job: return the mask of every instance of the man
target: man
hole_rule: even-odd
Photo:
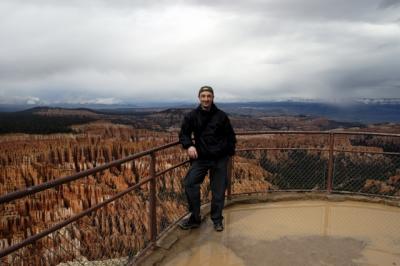
[[[187,198],[189,210],[191,214],[189,218],[185,219],[179,224],[181,228],[186,230],[199,227],[201,222],[200,209],[200,186],[204,179],[209,169],[210,171],[210,182],[212,194],[211,207],[211,217],[216,231],[224,231],[222,211],[224,204],[225,192],[227,184],[227,166],[229,157],[233,155],[235,151],[236,138],[228,117],[224,112],[216,107],[214,103],[214,90],[209,86],[202,86],[198,92],[199,106],[186,115],[183,122],[179,136],[180,142],[187,151],[188,155],[191,160],[191,166],[184,180],[185,191]],[[192,132],[194,135],[194,143],[192,140]]]

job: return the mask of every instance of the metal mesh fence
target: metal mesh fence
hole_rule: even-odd
[[[209,174],[207,174],[204,180],[204,181],[200,187],[201,199],[201,204],[205,204],[210,202],[211,200],[212,195],[211,191],[210,182]]]
[[[234,165],[232,179],[232,194],[273,191],[280,190],[326,190],[327,159],[328,153],[323,151],[291,150],[247,150],[237,152],[234,158]]]
[[[158,221],[157,231],[161,232],[180,218],[186,213],[187,213],[186,198],[184,191],[183,182],[183,178],[188,167],[186,165],[185,167],[181,167],[168,172],[165,174],[157,178],[157,223]]]
[[[344,192],[361,193],[384,196],[400,196],[400,155],[381,154],[341,152],[337,154],[336,153],[334,167],[333,190],[337,192]]]
[[[111,168],[83,178],[52,188],[0,205],[1,215],[0,231],[1,247],[5,248],[18,243],[30,236],[43,231],[81,212],[102,202],[133,185],[148,177],[149,167],[149,158],[142,157],[132,162],[125,163],[120,166]],[[74,223],[70,231],[75,232],[79,231],[79,238],[73,238],[79,245],[79,252],[83,252],[86,259],[103,258],[99,255],[111,258],[115,255],[111,253],[119,254],[114,250],[109,248],[117,245],[119,240],[127,242],[121,234],[126,229],[122,227],[131,227],[138,232],[145,231],[137,226],[143,227],[143,221],[136,219],[135,224],[126,225],[125,218],[132,216],[133,211],[138,211],[139,217],[143,217],[147,205],[139,206],[139,202],[146,202],[148,195],[147,189],[142,189],[128,194],[100,210],[94,212],[88,217],[84,217]],[[40,256],[40,247],[54,249],[50,239],[47,237],[34,244],[38,256]],[[30,257],[34,263],[37,259],[24,249],[20,252]],[[61,229],[56,232],[58,236],[63,236]],[[54,254],[59,258],[63,258],[63,254]],[[90,241],[86,244],[89,248],[84,251],[86,241]],[[108,236],[111,231],[118,234]],[[70,255],[65,254],[65,259],[69,259]],[[107,249],[103,246],[95,247],[99,245],[108,245]],[[69,225],[65,229],[68,235]],[[72,245],[76,242],[70,242],[67,246]],[[47,244],[40,244],[45,240]],[[115,209],[109,207],[115,205]],[[62,252],[62,248],[56,251]],[[58,259],[59,263],[64,260]],[[141,248],[146,245],[142,243]],[[107,228],[111,228],[109,232]],[[55,265],[51,263],[47,265]]]
[[[189,159],[185,152],[184,153],[180,147],[181,146],[174,146],[158,151],[155,153],[156,157],[156,173],[161,172],[167,170],[167,169],[185,161]]]
[[[4,263],[11,265],[56,265],[60,263],[67,265],[95,265],[100,262],[104,265],[123,265],[150,244],[150,205],[149,201],[150,193],[150,184],[146,183],[138,189],[132,191],[102,208],[25,247],[3,258]],[[4,248],[16,243],[20,242],[30,235],[35,234],[49,228],[57,223],[91,207],[142,181],[144,177],[149,177],[150,171],[150,156],[144,156],[131,162],[125,163],[117,167],[113,167],[90,176],[16,200],[10,203],[1,205],[2,213],[10,217],[0,228],[3,240],[1,244]],[[184,175],[189,167],[185,165],[166,172],[161,176],[156,178],[157,204],[157,232],[161,232],[167,227],[175,222],[187,212],[186,201],[182,184]],[[157,172],[164,171],[174,165],[182,162],[182,152],[177,147],[163,150],[157,155],[156,166]]]
[[[149,205],[147,183],[137,189],[80,219],[17,251],[3,258],[2,261],[5,265],[56,265],[60,263],[63,265],[124,265],[133,257],[147,246],[150,238],[149,231],[149,222],[148,211]]]
[[[268,148],[302,148],[300,149],[316,148],[318,149],[327,148],[329,143],[329,135],[322,132],[310,134],[306,133],[296,134],[290,134],[290,132],[276,134],[272,132],[268,134],[255,134],[237,135],[237,149],[247,149]]]
[[[176,222],[188,212],[187,201],[185,193],[184,182],[185,177],[190,167],[190,163],[187,163],[179,167],[166,172],[156,178],[157,216],[157,232],[160,233],[167,228]],[[181,146],[174,146],[156,152],[156,172],[158,173],[166,170],[188,160],[189,159],[186,153],[182,151]],[[200,188],[201,198],[201,203],[204,204],[211,200],[211,193],[209,181],[209,175],[206,176]]]

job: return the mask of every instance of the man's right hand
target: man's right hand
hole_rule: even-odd
[[[188,156],[192,159],[197,159],[198,156],[196,148],[194,146],[190,146],[187,151],[188,152]]]

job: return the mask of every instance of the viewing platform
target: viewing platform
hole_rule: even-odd
[[[225,229],[222,233],[214,231],[212,223],[208,216],[199,229],[192,229],[186,233],[177,228],[166,237],[158,243],[159,249],[152,253],[141,265],[186,265],[190,266],[205,265],[229,265],[233,266],[246,265],[373,265],[400,265],[400,208],[375,202],[363,197],[309,195],[280,194],[261,197],[249,197],[236,200],[235,204],[227,207],[224,212],[225,222]]]

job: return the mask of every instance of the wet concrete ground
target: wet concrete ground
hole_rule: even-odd
[[[331,201],[294,201],[235,205],[224,210],[225,222],[225,230],[221,232],[214,232],[211,221],[207,220],[197,229],[192,229],[190,233],[179,239],[159,263],[163,265],[331,265],[381,265],[400,266],[400,208],[371,203],[347,201],[343,202],[332,202]]]

